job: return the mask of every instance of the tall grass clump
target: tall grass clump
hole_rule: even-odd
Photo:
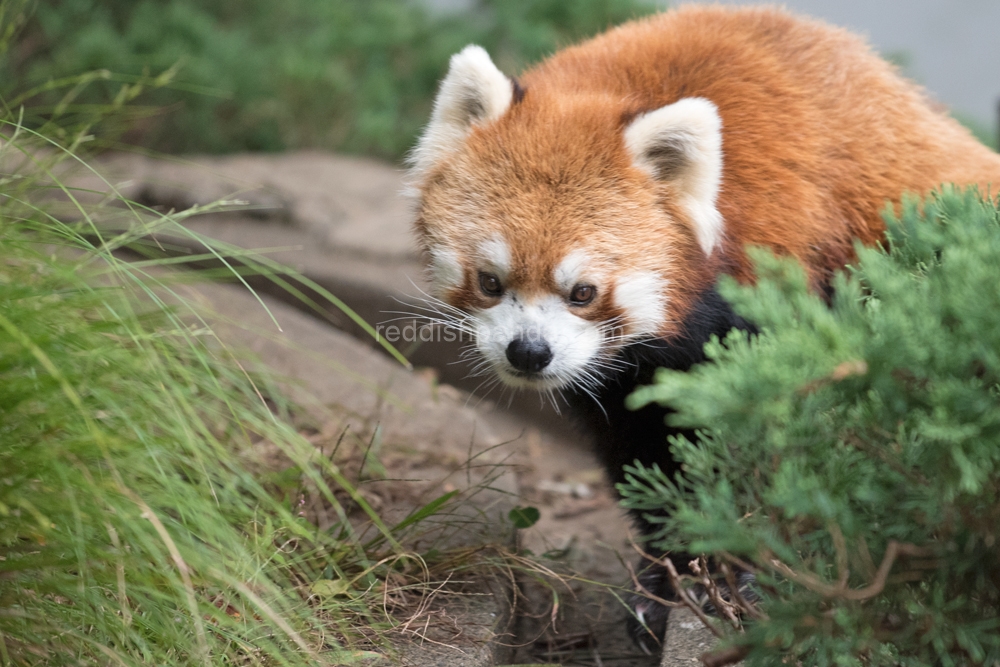
[[[197,310],[183,300],[165,269],[154,262],[126,263],[117,254],[154,231],[188,234],[179,223],[188,213],[159,215],[124,201],[94,203],[95,193],[73,190],[60,181],[70,167],[86,168],[75,152],[84,146],[98,116],[115,105],[61,123],[46,115],[40,132],[26,128],[22,119],[38,110],[9,109],[0,116],[0,665],[347,664],[381,647],[378,632],[389,620],[371,613],[368,599],[388,574],[377,554],[399,554],[402,548],[333,463],[320,458],[286,418],[290,408],[266,377],[247,374],[238,357],[217,340]],[[263,484],[262,450],[279,451],[298,487],[323,496],[341,520],[322,532],[304,518],[293,501],[273,495]],[[376,526],[378,536],[361,543],[339,499],[346,498]],[[115,211],[115,233],[109,234],[100,217],[106,209]],[[119,102],[140,92],[134,82],[122,84]],[[67,82],[63,98],[78,94],[75,82]],[[219,255],[206,241],[206,253]]]

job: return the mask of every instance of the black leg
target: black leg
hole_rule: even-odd
[[[625,408],[625,400],[637,387],[650,384],[657,368],[667,368],[685,371],[704,360],[703,346],[713,334],[723,338],[733,327],[751,333],[755,328],[736,314],[713,288],[706,292],[686,320],[684,334],[674,339],[645,341],[622,350],[620,360],[625,370],[607,378],[595,397],[588,393],[570,393],[573,414],[581,427],[593,440],[596,451],[612,482],[616,485],[625,481],[623,466],[639,463],[647,467],[656,465],[671,479],[679,472],[679,466],[670,453],[667,436],[681,434],[693,440],[693,433],[673,429],[666,424],[667,409],[652,404],[634,412]],[[638,593],[629,597],[634,616],[629,622],[629,634],[646,651],[655,653],[664,635],[669,608]],[[643,559],[636,569],[641,586],[654,595],[666,600],[675,600],[676,596],[664,567]],[[647,520],[648,513],[632,512],[636,527],[643,536],[652,535],[655,526]],[[677,554],[670,557],[679,573],[689,573],[690,555]],[[653,557],[661,557],[662,553],[652,552]]]

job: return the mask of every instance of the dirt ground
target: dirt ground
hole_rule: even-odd
[[[634,535],[624,512],[617,504],[612,491],[595,459],[583,443],[552,439],[545,442],[528,434],[518,475],[522,501],[539,508],[541,517],[533,527],[519,532],[520,546],[538,555],[549,555],[553,569],[567,578],[565,584],[554,583],[552,579],[542,583],[527,576],[522,577],[522,591],[525,595],[520,618],[519,641],[515,662],[628,667],[651,667],[659,664],[659,656],[648,656],[639,651],[623,631],[627,612],[621,601],[631,583],[626,564],[634,563],[637,556],[630,543]]]

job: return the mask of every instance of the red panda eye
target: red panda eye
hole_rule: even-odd
[[[573,305],[581,306],[589,304],[594,298],[596,294],[596,287],[589,285],[576,285],[573,289],[570,295],[570,300]]]
[[[480,287],[484,294],[493,297],[502,295],[503,291],[502,285],[498,277],[492,274],[484,273],[479,273],[479,279]]]

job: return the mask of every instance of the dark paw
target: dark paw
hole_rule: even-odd
[[[655,655],[659,653],[665,634],[670,608],[648,597],[639,590],[629,596],[628,603],[632,613],[627,620],[627,632],[636,645],[649,655]],[[666,570],[659,565],[651,565],[647,562],[646,567],[638,576],[641,587],[656,597],[671,601],[677,599],[670,585]]]
[[[755,577],[751,572],[737,571],[734,576],[739,596],[746,603],[752,605],[760,599],[755,587],[756,581]],[[718,617],[719,613],[712,599],[701,585],[694,587],[693,592],[706,614]],[[724,579],[714,578],[722,599],[727,602],[734,602],[728,583]]]
[[[647,560],[645,569],[638,576],[641,589],[629,596],[628,603],[632,612],[627,621],[627,632],[639,648],[649,655],[657,654],[663,644],[670,608],[654,600],[651,596],[672,602],[680,599],[671,585],[667,569],[657,564],[649,564]],[[751,605],[759,600],[755,587],[755,576],[750,572],[739,571],[734,574],[736,586],[742,601]],[[687,588],[689,596],[707,615],[718,616],[719,612],[708,590],[700,583]],[[729,586],[723,577],[715,576],[711,578],[717,589],[719,598],[726,602],[732,602],[733,598]],[[737,603],[736,615],[740,614]],[[642,589],[652,595],[643,594]]]

